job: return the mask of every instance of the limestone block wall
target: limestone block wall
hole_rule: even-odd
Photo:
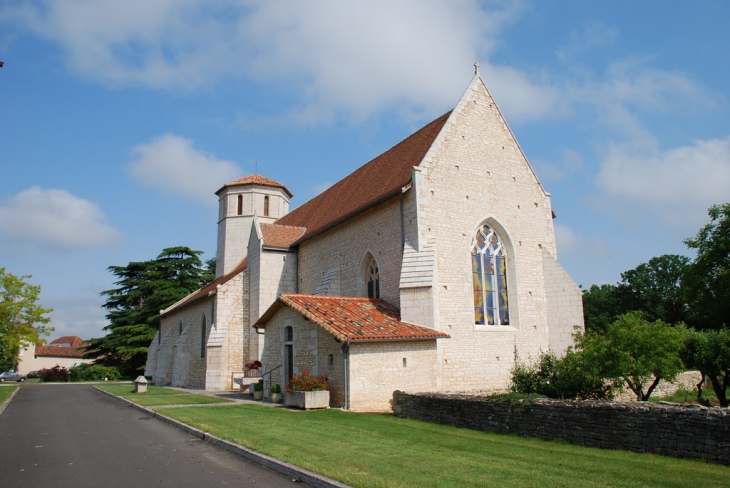
[[[365,279],[364,261],[368,252],[373,255],[378,265],[380,281],[381,298],[396,307],[400,306],[399,287],[403,247],[403,236],[401,226],[401,207],[400,196],[394,198],[366,211],[339,225],[335,228],[300,244],[299,249],[299,293],[312,295],[331,269],[339,268],[339,290],[342,296],[367,296],[367,285]]]
[[[255,323],[258,319],[274,302],[281,293],[297,293],[296,279],[297,275],[297,254],[293,252],[274,251],[262,249],[259,256],[259,268],[256,300],[257,308],[252,314],[251,323]],[[260,359],[264,344],[260,342],[260,336],[254,334],[253,339],[254,343],[250,346],[250,359]]]
[[[326,376],[330,387],[330,407],[344,407],[344,365],[341,344],[335,341],[333,337],[311,322],[287,307],[282,307],[271,319],[267,324],[262,359],[265,371],[269,371],[280,365],[283,366],[271,374],[271,383],[278,383],[285,389],[286,353],[286,344],[292,344],[294,358],[293,371],[296,376],[306,371],[315,376]],[[293,328],[293,341],[289,343],[285,341],[285,329],[289,325]],[[332,354],[332,365],[328,363]]]
[[[577,331],[584,331],[584,321],[582,301],[582,291],[558,262],[545,248],[543,254],[543,266],[546,283],[546,290],[548,309],[549,339],[550,349],[561,357],[568,347],[573,345],[573,334]]]
[[[151,345],[151,347],[156,347],[156,368],[152,374],[153,378],[153,383],[157,385],[167,385],[171,384],[173,354],[174,332],[173,319],[165,320],[164,317],[161,321],[159,334],[161,335],[161,339],[155,346]]]
[[[543,249],[555,253],[550,197],[543,189],[484,85],[478,80],[468,89],[422,164],[423,182],[417,181],[420,240],[435,238],[438,303],[437,329],[450,334],[452,338],[442,342],[443,387],[448,390],[483,389],[499,390],[508,387],[515,348],[522,357],[534,356],[549,348],[548,294],[543,264]],[[475,326],[471,266],[471,244],[476,231],[482,223],[487,223],[498,232],[507,249],[510,325],[505,327]]]
[[[609,449],[620,449],[637,452],[703,460],[730,466],[730,417],[728,409],[696,406],[682,406],[675,404],[587,402],[544,400],[513,405],[508,402],[497,402],[485,397],[436,394],[412,394],[396,391],[393,396],[393,409],[396,416],[479,430],[507,433],[550,440],[558,439],[585,446]]]
[[[351,343],[349,348],[350,374],[349,388],[350,402],[349,408],[354,411],[369,412],[390,412],[393,391],[406,388],[410,391],[431,391],[436,388],[437,367],[436,354],[436,340],[429,341],[390,341],[359,343]]]
[[[161,318],[162,343],[158,346],[157,361],[157,372],[154,376],[153,382],[158,385],[170,384],[174,375],[173,368],[176,363],[178,368],[188,368],[186,384],[181,386],[205,388],[205,379],[207,366],[205,357],[201,357],[201,346],[207,339],[213,314],[214,297],[207,297],[180,310]],[[174,354],[174,343],[179,338],[181,329],[190,335],[187,344],[189,360],[182,362],[180,358],[173,360]],[[204,341],[202,328],[204,316],[206,328]]]
[[[190,365],[190,334],[191,324],[188,324],[173,344],[172,353],[171,385],[177,387],[183,387],[187,385],[189,377]]]
[[[216,302],[215,309],[214,326],[219,333],[225,330],[221,352],[220,363],[216,368],[221,378],[222,383],[218,389],[232,389],[231,381],[232,373],[243,371],[244,362],[249,359],[247,337],[250,341],[250,334],[248,324],[248,270],[245,270],[218,288],[215,298]],[[208,369],[211,369],[211,357],[209,357]]]

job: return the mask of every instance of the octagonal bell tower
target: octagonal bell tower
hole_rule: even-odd
[[[248,243],[254,216],[258,218],[259,222],[272,223],[289,212],[289,201],[293,195],[283,184],[257,174],[253,174],[226,184],[216,192],[219,198],[219,209],[216,278],[224,275],[233,270],[243,259],[247,253]]]

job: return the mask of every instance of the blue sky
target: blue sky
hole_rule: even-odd
[[[165,247],[186,245],[214,257],[216,240],[216,197],[213,192],[224,183],[255,171],[286,184],[294,194],[294,208],[455,105],[471,79],[474,61],[546,189],[552,193],[560,261],[580,285],[617,282],[622,272],[665,252],[691,255],[682,243],[708,221],[706,210],[711,204],[730,201],[730,3],[723,1],[450,1],[286,2],[280,1],[118,0],[6,1],[0,3],[0,111],[0,267],[42,286],[42,305],[53,308],[54,338],[61,335],[100,336],[105,322],[100,291],[114,287],[107,266],[154,258]]]

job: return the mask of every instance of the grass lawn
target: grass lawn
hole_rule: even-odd
[[[179,390],[177,390],[161,387],[151,385],[147,387],[147,392],[142,394],[138,393],[134,393],[134,385],[97,385],[98,388],[122,397],[135,396],[146,396],[169,395],[176,395],[187,394]]]
[[[8,399],[15,389],[17,389],[17,385],[3,385],[1,386],[0,387],[0,404],[1,404],[6,400]]]
[[[225,439],[357,487],[385,487],[508,486],[530,487],[641,486],[686,487],[701,483],[703,487],[726,486],[730,483],[730,467],[653,455],[587,448],[556,441],[551,442],[469,430],[383,415],[356,414],[333,409],[307,412],[295,412],[252,405],[225,407],[159,409],[161,413]]]
[[[679,403],[698,403],[697,396],[697,390],[695,389],[691,391],[681,390],[673,395],[665,397],[650,397],[649,402],[656,402],[663,401]],[[712,406],[719,406],[719,402],[715,393],[711,387],[703,388],[702,396],[704,400],[709,400]]]
[[[154,386],[148,386],[146,393],[134,393],[134,386],[124,385],[104,385],[99,388],[132,401],[140,405],[145,406],[175,405],[184,404],[202,404],[225,403],[231,402],[231,400],[207,395],[190,394],[176,390]]]

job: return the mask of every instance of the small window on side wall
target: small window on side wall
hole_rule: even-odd
[[[380,298],[379,273],[377,264],[373,258],[368,266],[367,275],[368,298]]]
[[[269,196],[265,196],[264,199],[264,216],[269,216]]]
[[[237,215],[242,215],[243,211],[243,199],[242,195],[238,195],[237,200]]]
[[[206,355],[206,328],[207,328],[205,315],[204,314],[202,318],[201,329],[201,346],[200,357],[205,359]]]
[[[284,338],[285,342],[292,342],[293,340],[293,327],[289,326],[285,326],[285,331]]]

